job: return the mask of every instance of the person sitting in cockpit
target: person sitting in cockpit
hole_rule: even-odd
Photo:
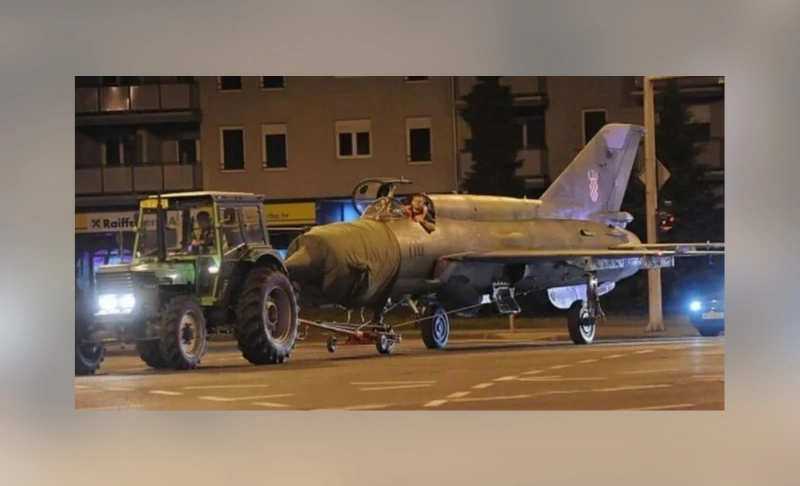
[[[405,216],[413,221],[418,222],[422,225],[424,229],[430,233],[436,230],[436,229],[433,219],[430,214],[424,197],[420,194],[416,194],[411,197],[410,204],[405,204],[404,211]]]

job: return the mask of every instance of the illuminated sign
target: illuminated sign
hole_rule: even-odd
[[[306,203],[293,203],[271,204],[264,204],[264,210],[265,218],[269,225],[312,225],[316,224],[316,205],[313,201]]]

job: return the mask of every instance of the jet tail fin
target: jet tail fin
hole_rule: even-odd
[[[641,140],[644,135],[644,127],[636,125],[614,123],[605,125],[586,145],[544,193],[541,198],[544,210],[552,217],[575,219],[588,219],[599,213],[619,213]]]

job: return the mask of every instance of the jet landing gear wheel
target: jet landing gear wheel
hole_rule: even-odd
[[[424,317],[428,317],[420,323],[422,340],[428,349],[441,349],[446,346],[449,338],[450,328],[449,318],[445,310],[441,307],[435,306],[432,312]]]
[[[381,333],[378,337],[376,341],[376,348],[380,354],[386,355],[390,354],[394,351],[395,345],[394,333],[391,330],[387,333]]]
[[[333,353],[336,351],[337,345],[337,338],[334,336],[329,336],[326,342],[326,347],[329,353]]]
[[[572,304],[569,310],[567,316],[568,329],[570,337],[574,344],[580,345],[591,344],[594,339],[596,331],[596,317],[592,316],[588,307],[585,302],[577,301]]]

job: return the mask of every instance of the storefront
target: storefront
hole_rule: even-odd
[[[130,262],[132,258],[138,212],[130,211],[79,213],[75,214],[75,245],[76,283],[82,289],[88,289],[98,268],[105,265]],[[320,213],[315,202],[296,202],[294,203],[269,203],[264,205],[264,214],[268,225],[271,244],[285,256],[285,251],[290,243],[307,227],[342,220],[342,209],[335,205],[324,203],[327,213]],[[325,214],[324,221],[319,220]]]

